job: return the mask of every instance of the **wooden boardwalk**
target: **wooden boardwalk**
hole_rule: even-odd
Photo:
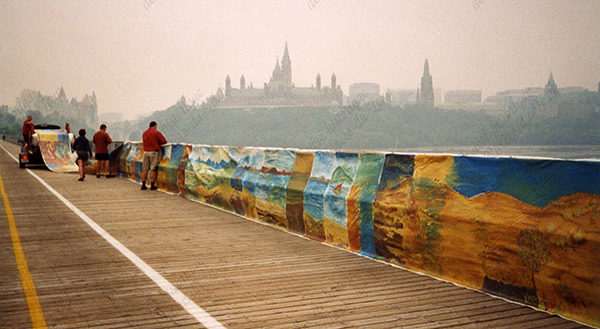
[[[77,181],[78,175],[53,173],[44,168],[34,168],[30,170],[175,287],[163,289],[44,186],[26,170],[20,169],[14,159],[0,148],[0,173],[47,328],[205,328],[185,307],[195,304],[226,328],[536,328],[588,328],[581,324],[375,261],[288,233],[175,196],[155,191],[140,191],[138,185],[123,179],[107,179],[88,176],[83,183]],[[3,208],[0,215],[0,328],[32,328],[31,319],[15,257],[7,213]],[[16,157],[18,146],[0,142],[3,147]]]

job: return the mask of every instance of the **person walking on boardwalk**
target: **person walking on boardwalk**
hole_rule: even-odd
[[[73,144],[73,148],[76,153],[77,151],[78,156],[76,162],[78,166],[79,170],[80,177],[77,181],[83,181],[85,177],[85,172],[88,159],[92,157],[92,152],[89,140],[85,137],[86,133],[86,129],[79,129],[79,137],[76,138]]]
[[[22,130],[23,138],[23,147],[22,152],[26,152],[29,150],[29,146],[31,142],[31,137],[34,132],[34,125],[33,120],[31,115],[29,115],[23,124],[23,132]]]
[[[141,174],[141,179],[142,183],[141,190],[146,190],[147,188],[145,184],[148,176],[148,171],[151,171],[151,190],[156,190],[157,188],[155,184],[157,176],[157,169],[159,161],[159,157],[162,145],[167,143],[167,141],[163,135],[157,130],[157,123],[153,121],[149,124],[149,129],[144,132],[142,136],[143,148],[144,152],[143,157],[143,170]]]
[[[108,145],[112,143],[112,140],[109,135],[106,131],[107,126],[105,124],[101,124],[99,131],[95,133],[93,137],[93,141],[95,148],[95,157],[98,162],[97,174],[97,178],[100,178],[101,175],[104,175],[108,178],[113,177],[109,173],[109,161],[110,159],[108,149]]]

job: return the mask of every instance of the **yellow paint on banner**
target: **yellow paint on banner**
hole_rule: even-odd
[[[50,141],[55,141],[55,142],[59,140],[57,133],[54,131],[50,132],[41,130],[36,131],[36,132],[41,140]]]
[[[4,205],[7,216],[13,247],[22,285],[26,298],[32,323],[32,328],[37,329],[47,328],[46,324],[30,272],[29,271],[18,233],[15,221],[3,183],[1,173],[0,176],[0,192],[4,201]]]
[[[440,185],[448,185],[453,176],[453,172],[452,167],[454,163],[454,157],[447,155],[415,155],[415,167],[413,177],[415,180],[426,179],[430,180]]]

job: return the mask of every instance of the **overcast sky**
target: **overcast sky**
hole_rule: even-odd
[[[388,89],[415,89],[419,85],[425,58],[429,60],[434,86],[444,91],[458,89],[482,89],[484,97],[506,89],[544,86],[551,70],[559,87],[580,86],[596,91],[600,80],[600,0],[521,0],[517,1],[467,0],[446,1],[422,0],[254,0],[130,0],[64,0],[46,1],[0,0],[0,104],[15,106],[15,99],[23,89],[35,89],[52,96],[63,85],[68,98],[75,97],[79,100],[95,91],[98,99],[99,112],[124,112],[129,118],[134,114],[166,109],[182,96],[200,101],[225,85],[225,76],[230,75],[234,87],[239,87],[239,78],[244,73],[247,83],[259,87],[269,80],[277,58],[281,59],[287,40],[292,64],[292,81],[299,87],[311,87],[318,72],[327,85],[333,72],[346,95],[350,84],[357,82],[380,83],[382,92]]]

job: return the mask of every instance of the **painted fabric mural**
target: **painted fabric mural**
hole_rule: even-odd
[[[350,191],[359,163],[359,158],[357,153],[347,153],[337,152],[333,161],[333,173],[324,194],[324,205],[323,209],[325,241],[330,244],[336,245],[342,247],[347,248],[349,243],[347,224],[347,211],[346,200]]]
[[[187,197],[187,191],[185,187],[185,174],[189,159],[189,155],[192,150],[192,145],[182,145],[182,151],[181,158],[179,162],[179,166],[177,170],[177,186],[180,192],[183,196]]]
[[[109,152],[109,165],[108,170],[109,174],[114,175],[119,175],[119,169],[122,161],[122,157],[123,151],[128,152],[129,144],[124,145],[119,143],[119,145],[113,150]],[[85,169],[87,174],[97,174],[99,169],[99,162],[95,159],[89,159],[87,165]]]
[[[286,210],[287,228],[296,233],[305,234],[304,211],[304,192],[307,186],[312,169],[314,158],[313,153],[307,152],[295,151],[295,161],[291,173],[289,182],[286,189]]]
[[[164,154],[160,170],[165,174],[158,187],[174,193],[176,187],[188,198],[205,203],[318,240],[413,270],[525,304],[595,326],[600,325],[600,162],[507,158],[489,158],[437,155],[416,155],[385,153],[359,153],[183,145],[172,145]],[[120,170],[134,181],[139,177],[134,164],[140,153],[139,147],[133,143],[124,146],[119,160]]]
[[[291,172],[295,162],[295,152],[288,150],[275,150],[269,149],[263,151],[265,155],[258,178],[254,183],[255,185],[256,207],[259,219],[272,224],[282,227],[288,227],[286,212],[287,198],[287,186],[290,180]]]
[[[113,165],[113,161],[115,162],[118,168],[119,176],[127,179],[126,168],[127,170],[127,160],[129,156],[133,144],[131,142],[127,142],[123,144],[118,148],[119,152],[115,158],[113,152],[111,152],[112,158],[111,156],[112,161],[110,162],[111,167]]]
[[[334,168],[333,164],[335,159],[335,153],[331,152],[318,151],[314,153],[314,160],[311,173],[304,194],[304,219],[306,236],[307,235],[318,240],[325,240],[324,221],[324,198],[325,192],[333,175]]]
[[[385,160],[384,154],[372,153],[363,153],[359,155],[359,166],[352,186],[347,199],[348,215],[347,223],[349,235],[349,246],[350,250],[359,252],[366,255],[377,258],[374,234],[374,202]]]
[[[378,254],[405,267],[591,324],[600,324],[600,199],[600,163],[592,162],[435,156],[411,156],[387,155],[375,206],[375,228]]]
[[[179,168],[185,146],[182,144],[168,144],[162,147],[162,155],[157,172],[157,185],[161,191],[178,194],[179,193],[178,176]]]
[[[402,265],[406,265],[403,259],[404,253],[404,231],[407,224],[403,219],[408,216],[412,183],[412,178],[414,171],[414,156],[393,154],[387,154],[379,181],[378,189],[376,193],[373,205],[373,231],[376,254],[397,264]]]
[[[229,155],[226,148],[218,146],[192,146],[192,149],[188,156],[188,161],[185,173],[185,183],[186,195],[192,200],[209,203],[229,211],[233,211],[232,196],[235,192],[230,183],[235,171],[237,164]]]
[[[142,168],[143,152],[142,143],[130,143],[129,153],[125,159],[125,164],[124,173],[128,179],[132,180],[136,182],[141,182],[140,177],[141,172],[143,171]]]
[[[43,159],[47,167],[54,172],[78,172],[78,166],[70,160],[71,150],[69,135],[63,130],[36,130],[36,134],[38,135],[40,151]]]
[[[231,159],[238,164],[235,171],[232,176],[230,182],[231,187],[236,191],[232,196],[232,205],[234,212],[245,217],[257,220],[258,216],[256,208],[256,187],[264,158],[264,154],[262,150],[244,147],[233,147],[228,149],[228,153]]]

